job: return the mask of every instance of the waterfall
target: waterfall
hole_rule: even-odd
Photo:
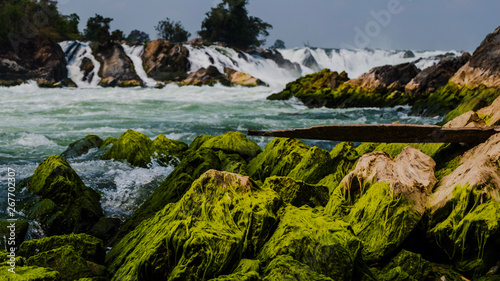
[[[78,87],[97,87],[101,79],[98,75],[98,72],[101,66],[99,62],[95,58],[92,53],[92,50],[88,42],[72,41],[65,41],[60,43],[61,47],[65,53],[67,62],[68,74],[69,76]],[[92,70],[86,73],[85,69],[82,69],[82,62],[91,62],[94,66]]]
[[[142,55],[144,51],[144,47],[142,45],[138,45],[130,46],[126,44],[122,44],[122,46],[127,56],[132,60],[134,67],[135,70],[137,74],[145,84],[148,87],[154,87],[157,85],[157,81],[147,76],[147,75],[144,69],[142,59]]]

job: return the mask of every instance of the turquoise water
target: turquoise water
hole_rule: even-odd
[[[162,89],[141,88],[125,89],[84,88],[78,89],[40,89],[34,84],[26,84],[16,87],[0,88],[0,171],[1,187],[7,186],[5,180],[8,167],[16,169],[18,180],[32,175],[38,163],[50,155],[62,153],[69,144],[89,134],[94,134],[104,138],[111,136],[118,137],[128,129],[139,131],[153,139],[159,134],[164,134],[169,138],[181,140],[189,143],[200,134],[218,135],[230,131],[265,130],[295,128],[332,124],[372,124],[397,122],[419,124],[432,124],[438,122],[440,118],[422,118],[408,115],[409,107],[348,109],[309,109],[296,100],[286,101],[266,101],[268,95],[279,90],[265,87],[249,88],[238,87],[230,88],[221,86],[209,87],[180,87],[170,85]],[[83,157],[78,159],[70,159],[70,163],[87,185],[100,191],[105,195],[102,202],[107,215],[126,217],[151,193],[173,168],[155,165],[150,169],[134,168],[121,162],[88,160]],[[307,141],[311,145],[316,145],[330,150],[335,143],[326,141]],[[272,139],[262,137],[250,137],[262,147]]]

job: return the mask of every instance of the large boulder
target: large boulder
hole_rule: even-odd
[[[242,257],[256,255],[270,235],[277,221],[277,211],[281,204],[278,195],[273,190],[261,188],[248,177],[230,173],[209,170],[193,183],[190,189],[179,202],[169,205],[149,219],[145,221],[121,240],[107,255],[107,263],[114,274],[113,280],[191,280],[208,279],[233,272]]]
[[[500,88],[500,26],[493,33],[489,34],[475,51],[469,61],[462,67],[461,67],[451,79],[452,82],[460,86],[477,87],[484,84],[487,87],[491,87]]]
[[[368,72],[362,75],[356,79],[352,79],[345,83],[348,85],[361,88],[363,91],[368,92],[385,93],[395,91],[400,91],[404,90],[405,85],[409,83],[420,71],[413,63],[405,63],[393,66],[391,65],[387,65],[373,68]]]
[[[103,140],[97,136],[95,135],[87,135],[87,136],[70,144],[66,150],[62,153],[61,154],[62,157],[67,159],[69,158],[73,158],[81,156],[86,154],[92,149],[98,149],[102,146],[103,142]]]
[[[385,152],[378,151],[364,155],[359,160],[355,169],[346,176],[332,195],[325,210],[327,214],[338,216],[350,223],[354,232],[363,242],[364,246],[362,252],[365,261],[374,262],[385,258],[402,244],[423,216],[429,195],[437,181],[434,175],[435,163],[433,159],[413,147],[407,146],[394,160]]]
[[[154,160],[160,164],[166,166],[171,164],[176,165],[183,156],[188,147],[188,145],[183,142],[166,138],[164,135],[158,135],[153,142],[150,138],[143,134],[129,129],[116,140],[111,147],[101,158],[104,160],[125,160],[132,165],[146,168]],[[106,145],[105,141],[102,145]]]
[[[100,197],[98,193],[86,186],[64,158],[56,155],[49,157],[39,164],[28,186],[29,191],[39,196],[43,199],[47,199],[45,204],[33,206],[27,213],[41,214],[31,219],[38,219],[42,224],[48,235],[71,233],[78,233],[87,231],[104,215],[99,201]],[[39,211],[32,209],[41,208],[46,211]]]
[[[269,240],[264,246],[258,256],[259,260],[269,265],[266,270],[271,276],[273,269],[271,266],[273,260],[278,259],[284,255],[290,256],[297,262],[289,261],[293,264],[301,263],[309,268],[317,275],[321,274],[336,280],[350,280],[352,276],[355,262],[362,247],[361,242],[352,232],[348,224],[339,220],[335,221],[324,215],[319,211],[306,206],[299,208],[290,206],[285,209],[284,213],[276,230]],[[282,268],[283,264],[279,263],[272,266]]]
[[[220,72],[216,67],[212,65],[204,69],[203,67],[199,69],[195,72],[190,73],[184,80],[180,82],[180,85],[191,85],[198,86],[207,85],[212,86],[218,83],[228,86],[230,85],[230,81],[227,79],[226,75]]]
[[[469,60],[470,54],[465,52],[461,57],[457,58],[453,58],[441,61],[437,64],[433,66],[427,68],[423,70],[414,77],[405,87],[405,92],[409,93],[414,96],[427,95],[435,91],[439,88],[446,85],[451,77]]]
[[[307,183],[315,184],[332,171],[331,162],[332,160],[328,152],[317,147],[310,147],[300,141],[295,139],[279,138],[274,138],[265,148],[263,152],[258,155],[253,160],[249,162],[247,169],[248,175],[257,180],[264,181],[267,177],[274,176],[287,176],[297,180],[301,180]]]
[[[427,208],[430,219],[430,227],[429,234],[457,265],[462,271],[471,273],[475,275],[483,273],[499,259],[498,244],[500,237],[500,168],[498,164],[500,157],[500,134],[496,134],[486,141],[463,154],[453,171],[443,178],[431,196]]]
[[[201,148],[207,148],[211,149],[215,151],[222,151],[228,154],[237,154],[244,158],[246,161],[250,161],[263,151],[255,142],[247,138],[243,133],[237,132],[229,132],[222,135],[211,138],[204,142]]]
[[[0,50],[0,85],[15,85],[32,79],[37,81],[40,86],[44,86],[51,87],[56,83],[67,78],[68,73],[66,67],[67,66],[65,55],[61,47],[54,41],[43,38],[36,38],[19,45],[16,50],[6,49]]]
[[[143,86],[143,82],[135,71],[133,62],[131,60],[126,54],[122,46],[115,42],[108,42],[110,43],[100,44],[96,43],[93,49],[95,57],[101,64],[101,67],[99,71],[99,75],[102,79],[100,85],[104,87],[130,87]]]
[[[229,81],[232,85],[244,86],[248,87],[263,86],[267,86],[267,84],[263,81],[257,78],[256,78],[249,74],[245,73],[229,68],[225,67],[227,68],[224,68],[224,73],[226,74]]]
[[[180,81],[186,78],[190,67],[189,58],[189,53],[188,49],[180,44],[175,44],[165,40],[159,39],[146,43],[142,57],[146,73],[151,77],[158,81]]]

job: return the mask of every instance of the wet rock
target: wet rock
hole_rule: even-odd
[[[451,260],[461,267],[463,271],[473,272],[475,275],[483,273],[500,258],[495,248],[495,241],[499,239],[500,219],[500,168],[498,164],[500,157],[500,133],[493,136],[485,142],[464,153],[455,169],[442,179],[429,200],[428,209],[430,220],[430,229],[428,233],[449,256]]]
[[[101,67],[99,71],[99,75],[102,79],[100,85],[104,87],[130,87],[143,86],[143,82],[136,73],[131,59],[128,57],[120,44],[113,42],[103,44],[97,44],[93,47],[95,58],[101,63]]]
[[[317,147],[310,147],[298,140],[283,138],[276,138],[265,146],[265,150],[249,162],[247,169],[248,175],[257,180],[264,181],[267,177],[274,176],[286,176],[312,184],[316,183],[331,172],[331,159],[328,152]]]
[[[238,264],[242,256],[253,256],[262,247],[277,221],[276,213],[281,203],[276,193],[269,189],[260,188],[248,177],[229,173],[210,170],[197,179],[179,202],[168,205],[154,216],[144,222],[120,241],[107,255],[107,263],[112,271],[116,271],[113,280],[158,280],[167,279],[176,280],[207,279],[214,278],[224,273],[231,272]]]
[[[309,48],[306,48],[304,52],[304,58],[301,64],[311,69],[316,72],[319,72],[321,69],[318,63],[312,54]]]
[[[9,242],[13,230],[14,236],[14,240],[16,247],[21,244],[24,240],[28,231],[29,226],[28,221],[24,220],[17,220],[13,225],[13,223],[3,219],[0,219],[0,249],[10,249]],[[3,259],[0,261],[4,261]]]
[[[360,87],[362,91],[369,92],[386,93],[396,91],[403,91],[406,84],[408,84],[420,71],[413,63],[404,63],[406,64],[394,65],[396,66],[388,65],[373,68],[367,73],[363,74],[356,79],[352,79],[345,83],[354,87]]]
[[[132,165],[146,168],[151,164],[152,160],[156,160],[160,164],[166,166],[171,164],[175,165],[179,162],[178,158],[182,158],[188,147],[185,143],[175,140],[171,140],[162,135],[158,135],[153,142],[146,135],[129,129],[116,140],[111,147],[100,159],[109,160],[113,159],[118,160],[125,160]],[[107,144],[105,141],[103,145]]]
[[[362,240],[364,246],[362,252],[364,261],[374,262],[385,258],[403,242],[420,220],[424,213],[428,197],[437,181],[434,175],[435,162],[431,158],[415,148],[408,146],[394,160],[385,152],[375,152],[366,154],[359,159],[355,169],[346,176],[331,196],[325,212],[332,215],[342,217],[351,224],[355,234]]]
[[[289,71],[290,71],[293,76],[300,76],[302,72],[302,70],[299,63],[293,63],[289,60],[284,58],[281,53],[277,50],[259,49],[254,49],[249,52],[249,54],[266,59],[268,59],[272,60],[281,68],[283,68]]]
[[[403,53],[403,58],[414,58],[415,56],[415,55],[412,51],[408,50],[409,51],[405,51],[404,55]]]
[[[19,45],[17,50],[4,49],[0,51],[0,84],[9,85],[13,85],[30,80],[36,80],[41,86],[45,85],[50,86],[58,82],[67,78],[68,73],[66,67],[66,60],[64,52],[58,44],[54,41],[43,38],[36,38],[25,43]]]
[[[90,188],[86,187],[80,178],[64,158],[55,155],[49,157],[39,164],[28,186],[29,191],[39,196],[43,199],[50,199],[56,205],[51,214],[47,213],[41,217],[45,220],[40,221],[48,234],[51,235],[69,233],[78,233],[87,231],[104,215],[99,201],[100,197],[95,191]]]
[[[466,86],[472,88],[482,85],[489,87],[500,88],[500,26],[494,32],[486,36],[486,37],[478,48],[474,52],[470,59],[464,66],[460,68],[450,81],[462,87]]]
[[[87,265],[86,261],[80,256],[78,254],[72,246],[64,246],[53,250],[42,252],[28,258],[26,262],[29,266],[35,266],[51,268],[61,273],[61,280],[65,280],[70,281],[81,278],[90,277],[93,275]]]
[[[94,77],[94,73],[93,71],[95,67],[95,66],[90,58],[84,57],[80,65],[80,69],[83,73],[83,76],[82,81],[86,81],[89,83],[91,83],[92,82]]]
[[[144,67],[148,76],[158,81],[180,81],[186,78],[190,67],[189,58],[189,50],[180,44],[175,44],[165,40],[158,39],[153,41],[148,42],[145,46],[143,55],[142,56]]]
[[[196,71],[189,74],[186,79],[180,82],[180,85],[189,85],[200,86],[205,85],[212,86],[218,83],[226,86],[230,86],[231,84],[226,75],[222,74],[217,68],[211,65],[207,68],[201,68]]]
[[[53,236],[25,241],[20,245],[19,251],[19,255],[28,258],[37,254],[38,253],[50,251],[65,246],[72,246],[75,252],[86,260],[101,264],[104,262],[105,252],[102,240],[87,234],[81,233],[83,234],[73,234]]]
[[[309,107],[317,107],[328,106],[331,102],[331,92],[336,89],[345,82],[349,80],[345,72],[340,73],[333,71],[333,72],[328,69],[324,69],[320,72],[307,75],[287,84],[285,89],[281,92],[270,95],[267,99],[270,100],[287,100],[294,96],[301,100],[306,105]]]
[[[471,54],[465,53],[461,57],[444,60],[440,62],[436,65],[429,67],[423,70],[414,77],[405,87],[405,92],[409,93],[416,96],[423,95],[427,95],[435,91],[441,87],[446,85],[451,77],[469,60]]]
[[[248,74],[229,68],[225,67],[227,68],[224,68],[224,72],[228,77],[228,79],[232,85],[236,85],[249,87],[262,86],[267,86],[267,84],[263,81]]]
[[[267,178],[263,186],[268,187],[277,192],[283,201],[284,204],[290,204],[297,207],[305,205],[312,207],[326,206],[329,198],[329,192],[327,187],[318,185],[311,185],[307,184],[302,181],[297,181],[288,177],[277,177],[275,176]]]
[[[355,260],[359,253],[362,247],[361,242],[352,232],[348,224],[339,220],[334,221],[327,217],[322,215],[319,211],[306,206],[299,208],[290,206],[285,209],[284,213],[276,230],[269,240],[264,246],[258,256],[258,259],[268,265],[266,270],[269,274],[277,268],[283,267],[282,262],[275,262],[274,269],[271,265],[274,259],[281,259],[282,255],[287,255],[294,259],[287,258],[283,261],[291,265],[285,267],[290,267],[296,264],[304,264],[296,270],[315,276],[322,274],[335,280],[350,280],[353,272]]]
[[[238,132],[229,132],[222,135],[211,138],[205,141],[201,146],[201,148],[208,148],[216,151],[220,150],[228,154],[238,154],[242,157],[247,161],[249,161],[256,157],[262,150],[255,142],[247,138],[245,134]]]
[[[87,135],[85,138],[81,139],[70,144],[66,150],[61,154],[61,157],[66,158],[66,159],[78,157],[88,153],[90,149],[98,149],[102,146],[103,142],[103,140],[97,136],[95,135]]]
[[[118,231],[121,225],[122,224],[120,219],[116,218],[111,218],[103,217],[95,224],[89,232],[89,234],[103,240],[105,243],[109,241]]]

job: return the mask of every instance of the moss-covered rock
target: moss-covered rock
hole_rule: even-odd
[[[111,271],[115,271],[113,280],[186,280],[210,279],[233,271],[242,257],[255,255],[271,234],[277,219],[276,213],[281,203],[277,194],[272,190],[259,188],[249,177],[223,172],[210,170],[197,179],[179,202],[167,205],[164,209],[145,221],[120,241],[109,253],[106,258]]]
[[[129,129],[125,133],[121,135],[119,139],[113,143],[113,145],[102,157],[103,160],[109,160],[113,159],[118,160],[125,160],[132,165],[146,168],[151,163],[152,159],[156,159],[158,163],[163,165],[176,164],[177,162],[175,159],[183,156],[184,151],[188,148],[187,144],[179,141],[169,139],[162,135],[158,135],[154,141],[152,141],[145,135]]]
[[[9,266],[0,266],[0,272],[3,272],[0,276],[1,281],[62,281],[61,275],[59,272],[50,268],[46,268],[34,266],[16,266],[15,273],[8,272]]]
[[[241,259],[239,264],[232,274],[226,275],[222,275],[216,278],[209,280],[212,281],[257,281],[262,280],[259,274],[260,268],[260,262],[257,260]]]
[[[267,264],[272,264],[273,260],[277,259],[282,255],[288,255],[298,262],[303,264],[302,269],[298,268],[298,270],[316,276],[322,274],[335,280],[350,280],[353,273],[354,265],[356,259],[362,248],[362,244],[360,240],[354,236],[348,224],[339,220],[335,221],[324,215],[319,211],[306,206],[299,208],[290,205],[286,209],[274,234],[264,246],[258,256],[258,259]],[[272,271],[276,271],[271,275],[282,273],[278,268],[278,271],[268,265],[266,270],[270,275]],[[296,263],[286,258],[283,262],[290,268]],[[276,262],[275,267],[281,268],[283,266],[281,262]],[[305,266],[306,266],[317,274],[310,272]]]
[[[66,150],[62,153],[61,154],[62,157],[67,159],[69,158],[73,158],[84,155],[85,154],[89,152],[89,150],[94,148],[97,149],[101,147],[103,143],[102,139],[95,135],[87,135],[85,138],[81,139],[70,144]]]
[[[49,157],[39,164],[28,188],[32,192],[42,197],[42,199],[49,199],[56,204],[56,208],[50,208],[51,203],[46,201],[38,212],[33,211],[37,218],[43,219],[41,222],[47,234],[51,235],[69,233],[73,232],[77,233],[86,231],[104,215],[99,201],[100,197],[95,191],[90,188],[86,187],[80,178],[64,158],[55,155]],[[45,212],[52,209],[51,213]]]
[[[358,153],[353,144],[343,142],[338,144],[334,147],[330,153],[331,161],[332,173],[320,180],[317,184],[322,186],[326,186],[331,194],[340,183],[342,180],[355,166],[356,161],[363,155]]]
[[[72,246],[64,246],[62,247],[48,251],[39,253],[27,259],[26,263],[30,266],[37,266],[51,268],[61,273],[61,280],[71,281],[76,279],[93,276],[87,265],[86,261],[78,254]]]
[[[15,222],[10,222],[6,220],[0,219],[0,249],[9,249],[12,245],[8,247],[8,240],[11,235],[11,230],[14,230],[14,243],[15,241],[14,247],[18,248],[24,240],[28,231],[29,225],[28,221],[24,220],[18,220]]]
[[[343,280],[347,279],[333,279],[317,272],[311,269],[311,267],[294,259],[288,255],[281,255],[273,259],[266,268],[264,272],[265,276],[262,280],[276,280],[299,281],[305,280],[316,281],[324,281]]]
[[[72,246],[75,251],[86,260],[95,262],[100,264],[104,263],[105,251],[102,240],[87,234],[81,233],[83,234],[73,234],[47,237],[40,239],[34,239],[23,242],[20,247],[19,255],[28,258],[38,253],[49,251],[65,246]]]
[[[331,166],[331,159],[328,152],[317,147],[310,147],[300,141],[295,139],[280,138],[276,138],[266,145],[265,150],[248,163],[247,171],[250,176],[257,180],[263,181],[270,176],[288,176],[298,180],[302,180],[308,183],[314,184],[318,182],[332,171]]]
[[[284,204],[290,204],[294,206],[299,207],[306,205],[313,207],[326,206],[329,198],[329,192],[327,187],[319,185],[310,185],[302,181],[298,181],[288,177],[280,177],[274,176],[266,179],[263,187],[268,187],[277,192],[282,199]]]
[[[242,157],[247,161],[251,160],[261,152],[262,150],[256,143],[251,140],[247,139],[243,133],[237,132],[229,132],[222,135],[211,138],[204,141],[200,147],[209,148],[215,151],[222,151],[229,154],[238,154]]]

